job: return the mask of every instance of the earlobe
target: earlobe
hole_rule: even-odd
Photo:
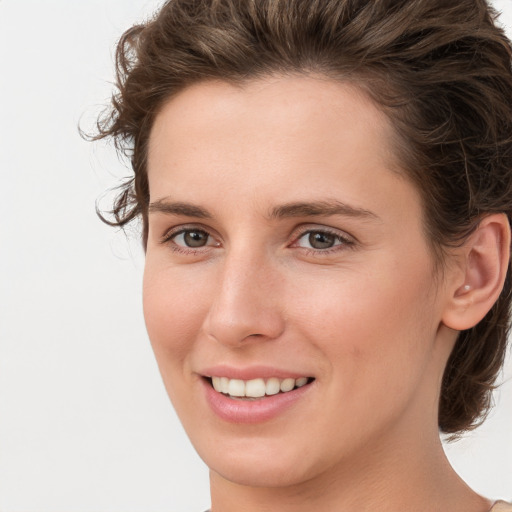
[[[509,266],[511,237],[509,220],[505,214],[492,214],[483,218],[478,227],[470,236],[461,249],[463,253],[463,279],[455,283],[442,319],[443,323],[450,328],[461,331],[474,327],[487,313],[500,295]]]

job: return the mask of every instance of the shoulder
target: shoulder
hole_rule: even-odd
[[[497,501],[494,505],[490,512],[512,512],[512,504],[502,501]]]

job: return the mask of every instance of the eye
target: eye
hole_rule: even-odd
[[[299,246],[303,247],[306,242],[309,246],[315,249],[327,249],[332,247],[336,244],[337,240],[333,234],[324,232],[316,231],[318,232],[310,232],[302,236],[299,240]]]
[[[183,227],[169,231],[163,238],[162,243],[169,245],[173,251],[185,253],[190,253],[213,246],[219,246],[220,244],[206,230],[194,227]]]
[[[208,245],[208,243],[210,236],[207,232],[201,230],[193,229],[183,230],[177,233],[173,234],[170,238],[176,244],[183,247],[194,248],[199,248]]]
[[[348,238],[338,233],[332,232],[328,230],[308,230],[298,237],[294,245],[294,246],[306,249],[326,252],[330,249],[337,250],[338,246],[340,249],[354,245],[354,242]]]

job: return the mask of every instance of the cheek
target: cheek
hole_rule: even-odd
[[[308,289],[308,294],[296,295],[296,310],[300,313],[307,336],[329,360],[333,377],[342,380],[344,385],[353,388],[364,389],[366,383],[385,380],[395,388],[399,388],[402,382],[415,374],[428,360],[428,353],[434,342],[438,323],[435,316],[433,295],[431,291],[432,276],[429,263],[393,265],[382,259],[380,267],[363,273],[348,272],[313,283],[302,283],[302,288]]]
[[[326,432],[348,446],[358,446],[375,430],[383,431],[403,416],[404,412],[422,391],[424,382],[428,380],[427,374],[432,354],[436,331],[432,308],[433,300],[428,294],[431,276],[427,271],[424,275],[414,275],[402,266],[402,273],[393,278],[371,272],[353,279],[325,281],[321,287],[310,287],[310,293],[296,306],[302,317],[302,334],[315,348],[315,356],[329,364],[324,376],[325,403],[336,404],[329,415],[317,415]],[[339,434],[342,424],[344,435]]]
[[[207,309],[207,300],[208,292],[201,284],[201,278],[191,272],[174,272],[170,269],[156,265],[148,258],[145,265],[143,291],[143,302],[144,316],[149,337],[158,362],[162,369],[162,364],[168,364],[179,365],[185,358],[203,322]]]

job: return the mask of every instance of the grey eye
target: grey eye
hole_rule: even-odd
[[[327,249],[332,247],[336,244],[337,238],[335,235],[329,233],[316,231],[317,232],[310,232],[308,235],[308,242],[311,247],[315,249]]]
[[[191,248],[198,248],[206,246],[208,244],[209,236],[207,232],[199,230],[188,230],[177,234],[174,238],[174,242],[178,245]]]

